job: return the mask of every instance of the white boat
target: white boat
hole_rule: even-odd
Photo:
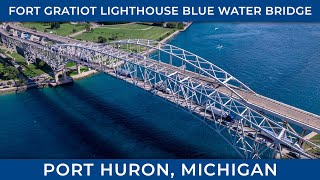
[[[220,50],[224,47],[222,45],[219,45],[215,48]]]

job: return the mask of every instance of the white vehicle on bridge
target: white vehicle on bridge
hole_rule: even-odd
[[[235,118],[228,112],[222,110],[212,106],[210,106],[206,108],[206,111],[209,112],[213,113],[216,117],[220,118],[221,117],[223,121],[221,122],[226,125],[230,125],[234,123],[235,122]]]
[[[162,84],[156,84],[152,86],[154,87],[153,88],[167,94],[172,94],[172,91],[168,88],[167,88]]]
[[[131,77],[131,75],[129,71],[121,68],[117,68],[116,71],[117,74],[123,76],[127,77]]]

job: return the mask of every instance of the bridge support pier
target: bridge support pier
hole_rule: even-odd
[[[77,72],[79,75],[81,72],[81,65],[80,64],[76,64]]]
[[[60,73],[55,71],[54,72],[54,79],[57,84],[59,81],[59,77]]]
[[[66,68],[65,70],[64,68],[63,73],[63,80],[67,80]]]
[[[59,76],[63,74],[62,71],[54,71],[54,77],[55,83],[58,83],[59,81]]]
[[[63,81],[65,81],[69,78],[67,78],[66,69],[65,69],[58,71],[54,71],[54,75],[55,83],[58,83],[59,81],[59,76],[62,75],[63,79]]]

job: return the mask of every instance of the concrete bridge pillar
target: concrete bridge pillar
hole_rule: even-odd
[[[76,64],[77,72],[79,75],[81,72],[81,65],[80,64]]]
[[[63,79],[64,81],[67,80],[67,76],[66,71],[67,73],[66,68],[64,68],[63,71]]]
[[[60,80],[59,77],[60,76],[62,76],[63,80],[62,78],[62,81],[66,81],[68,78],[67,77],[66,70],[64,69],[59,71],[54,71],[54,79],[57,84]]]
[[[54,79],[57,84],[59,81],[59,75],[61,74],[60,71],[55,71],[54,74]]]

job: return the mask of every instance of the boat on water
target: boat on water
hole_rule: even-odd
[[[222,45],[218,45],[216,48],[216,49],[220,50],[224,47]]]

